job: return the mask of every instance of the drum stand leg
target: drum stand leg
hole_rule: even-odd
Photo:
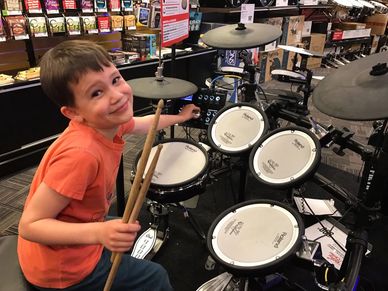
[[[150,226],[137,240],[134,247],[132,252],[132,256],[137,258],[151,260],[167,240],[169,236],[169,225],[168,223],[169,207],[165,205],[161,204],[157,202],[151,202],[147,207],[152,215],[153,220]]]
[[[240,159],[241,164],[240,167],[239,186],[238,199],[238,203],[242,202],[246,200],[245,193],[246,184],[247,176],[247,170],[249,158],[249,155],[247,154],[243,154]]]
[[[200,239],[205,242],[206,240],[206,236],[199,223],[198,222],[190,212],[189,209],[188,209],[181,204],[179,203],[178,203],[174,205],[183,210],[183,213],[186,220],[187,218],[189,222]]]

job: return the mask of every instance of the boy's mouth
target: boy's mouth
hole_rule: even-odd
[[[112,114],[119,113],[124,111],[127,110],[129,103],[128,105],[128,100],[126,100],[123,104],[118,107],[109,114]]]

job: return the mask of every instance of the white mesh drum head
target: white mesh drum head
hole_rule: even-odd
[[[311,136],[302,131],[296,130],[282,130],[268,137],[257,147],[252,160],[253,169],[259,179],[271,184],[283,184],[294,180],[308,173],[314,168],[317,163],[316,158],[318,154],[316,144]]]
[[[234,106],[220,114],[215,120],[211,130],[211,139],[217,148],[229,152],[235,153],[246,150],[259,140],[265,129],[265,122],[262,114],[254,108],[249,106]]]
[[[363,0],[356,0],[364,6],[368,8],[373,9],[374,7],[372,4],[367,1]]]
[[[198,176],[205,168],[207,164],[207,157],[199,147],[191,143],[181,141],[163,142],[163,147],[151,182],[158,185],[167,186],[182,184]],[[154,146],[151,151],[145,171],[146,174],[158,146]]]
[[[257,203],[244,206],[228,214],[219,221],[214,229],[212,239],[212,247],[216,255],[223,261],[229,264],[240,267],[249,267],[260,266],[275,262],[290,252],[299,239],[299,226],[297,221],[293,215],[287,210],[279,206],[266,203]]]
[[[335,4],[339,6],[348,8],[352,8],[353,6],[352,2],[351,2],[347,0],[332,0],[333,4]]]

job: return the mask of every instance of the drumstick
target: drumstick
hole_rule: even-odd
[[[159,123],[159,119],[164,103],[161,98],[158,103],[155,115],[151,126],[149,129],[138,165],[135,177],[133,182],[131,188],[126,205],[122,219],[123,222],[128,223],[129,217],[133,209],[140,186],[151,149],[154,142],[155,137],[158,123]],[[116,257],[116,252],[112,252],[111,258],[111,262],[113,262],[115,255]]]
[[[133,210],[130,216],[129,223],[134,223],[138,216],[142,205],[150,184],[155,169],[160,155],[161,150],[163,146],[161,144],[157,146],[157,150],[144,179],[144,181],[140,190],[134,206]],[[109,275],[104,287],[104,291],[109,291],[112,285],[122,258],[123,253],[116,253]]]

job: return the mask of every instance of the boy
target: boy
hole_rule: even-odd
[[[132,89],[122,77],[103,48],[92,42],[79,40],[63,42],[45,54],[41,62],[41,84],[45,93],[59,105],[61,113],[70,119],[68,127],[46,152],[35,174],[19,225],[18,254],[21,267],[26,279],[39,290],[102,290],[108,276],[110,267],[110,252],[126,252],[133,246],[137,233],[140,229],[139,223],[125,224],[119,219],[105,221],[111,201],[120,159],[124,147],[123,134],[147,133],[154,116],[133,117],[133,100]],[[172,290],[167,273],[164,268],[153,262],[135,259],[128,255],[124,255],[111,290],[129,291],[138,290]],[[193,105],[188,105],[177,115],[160,115],[158,129],[183,122],[195,116],[194,110],[199,110]]]

